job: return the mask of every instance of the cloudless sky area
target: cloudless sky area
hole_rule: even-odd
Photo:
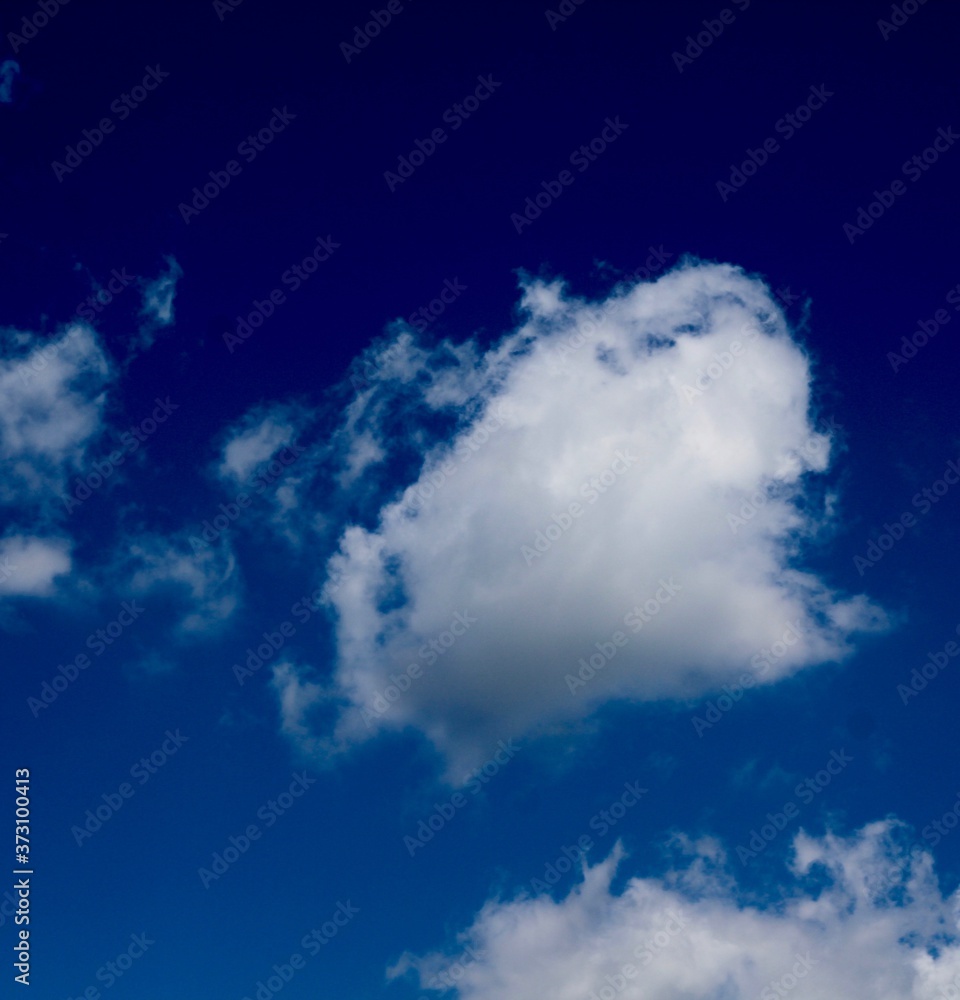
[[[3,6],[0,66],[0,623],[4,671],[0,889],[1,993],[64,1000],[510,998],[950,997],[960,995],[957,709],[960,704],[960,439],[956,386],[960,328],[958,10],[946,2],[483,3],[107,2],[17,0]],[[17,769],[27,770],[30,819],[16,844]],[[14,957],[28,939],[29,994]],[[15,888],[29,859],[29,896]]]

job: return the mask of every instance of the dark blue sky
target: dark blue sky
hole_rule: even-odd
[[[948,4],[626,3],[444,5],[394,0],[370,38],[371,7],[280,2],[96,4],[7,5],[0,108],[2,351],[0,546],[16,569],[0,580],[0,624],[8,677],[3,728],[11,847],[15,768],[32,773],[31,985],[41,998],[80,997],[88,986],[133,1000],[248,996],[296,951],[305,959],[283,996],[434,997],[410,972],[386,978],[403,953],[457,955],[486,900],[512,900],[580,835],[592,830],[591,865],[624,841],[621,875],[673,884],[678,837],[717,837],[742,892],[765,912],[787,882],[792,833],[846,835],[891,815],[914,827],[906,845],[956,803],[957,503],[956,335],[960,325],[956,12]],[[546,302],[526,330],[551,345],[565,328],[544,290],[561,278],[570,298],[604,302],[622,280],[655,279],[680,268],[623,326],[633,337],[721,336],[690,372],[727,348],[728,309],[783,315],[786,352],[712,380],[732,397],[703,424],[646,387],[643,406],[573,379],[564,398],[525,372],[520,279]],[[602,646],[655,577],[696,564],[683,542],[712,564],[713,593],[753,594],[755,627],[691,596],[674,638],[630,638],[618,656],[648,682],[621,677],[584,712],[551,708],[536,679],[554,653],[510,611],[534,606],[573,664]],[[646,517],[635,525],[618,506],[571,523],[595,542],[532,595],[495,570],[507,518],[562,475],[572,478],[515,537],[533,539],[587,479],[607,469],[628,430],[642,458],[622,479]],[[808,656],[708,717],[708,707],[747,670],[756,633],[784,630],[765,602],[781,586],[809,617]],[[384,512],[449,443],[461,481],[488,462],[447,520],[390,526]],[[452,676],[374,739],[348,709],[409,659]],[[416,649],[450,627],[469,580],[499,609],[431,660]],[[723,518],[758,487],[784,504],[758,534],[726,532]],[[749,996],[753,981],[716,967],[711,988],[649,985],[648,997]],[[745,865],[735,849],[790,800],[802,818]],[[526,997],[494,940],[461,997],[490,996],[486,971]],[[944,895],[960,883],[960,836],[928,837]],[[784,457],[815,431],[831,434],[830,467],[809,460],[798,479]],[[71,829],[127,781],[133,795],[81,845]],[[260,838],[206,888],[202,870],[253,823]],[[489,761],[500,737],[523,746],[475,789],[451,776]],[[113,987],[96,975],[141,933],[154,942]],[[91,664],[40,710],[27,701],[85,652]],[[633,781],[647,790],[616,824],[590,821]],[[402,839],[444,808],[454,817],[412,858]],[[240,686],[234,666],[272,635],[284,642]],[[771,456],[750,489],[732,471],[754,445]],[[926,688],[905,701],[897,686],[944,648]],[[61,499],[105,463],[111,474],[73,511]],[[515,414],[465,447],[501,394]],[[303,941],[338,912],[344,924],[325,945]],[[572,1000],[605,982],[607,955],[593,980],[567,981]],[[849,989],[823,962],[822,995]],[[808,798],[796,789],[819,772],[832,779]],[[563,899],[581,876],[568,872],[548,891]],[[119,620],[115,645],[86,640]],[[844,750],[854,761],[834,776],[823,768]],[[697,531],[719,510],[717,545]],[[552,426],[523,436],[535,410]],[[539,995],[566,997],[544,972]],[[16,937],[3,907],[6,954]],[[698,734],[692,718],[721,719]]]

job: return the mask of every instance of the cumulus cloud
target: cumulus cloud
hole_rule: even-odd
[[[415,727],[448,759],[447,777],[456,781],[501,738],[579,723],[607,700],[696,698],[733,679],[792,624],[802,637],[769,662],[761,681],[770,683],[811,664],[845,658],[858,631],[884,627],[884,615],[863,596],[842,595],[801,565],[802,545],[827,519],[813,484],[828,464],[830,440],[812,413],[812,365],[764,283],[734,267],[688,262],[656,282],[618,287],[599,303],[572,297],[561,282],[524,281],[520,326],[484,353],[474,342],[425,349],[405,329],[378,353],[385,359],[359,382],[339,433],[350,477],[389,464],[412,440],[422,451],[407,488],[383,503],[373,523],[349,525],[327,567],[342,583],[330,600],[336,615],[337,656],[330,691],[349,703],[336,724],[335,741],[347,746],[383,728]],[[457,614],[476,620],[463,635],[450,632]],[[742,526],[730,520],[748,502],[754,513]]]
[[[106,388],[112,376],[111,367],[92,329],[82,324],[73,324],[48,340],[26,332],[9,329],[0,332],[0,458],[4,463],[4,475],[0,481],[0,503],[57,505],[68,475],[82,464],[87,447],[101,433]]]
[[[54,592],[56,578],[70,572],[71,566],[71,542],[62,538],[40,538],[35,536],[11,534],[0,540],[0,596],[49,596]]]
[[[451,949],[422,956],[406,954],[387,972],[390,979],[413,972],[423,989],[442,991],[454,986],[459,1000],[540,1000],[543,996],[558,1000],[730,1000],[746,996],[770,1000],[788,995],[796,1000],[935,1000],[956,995],[960,981],[959,894],[943,897],[928,853],[904,850],[901,826],[890,820],[870,824],[846,839],[829,833],[819,840],[801,832],[795,840],[790,882],[760,901],[740,890],[725,868],[724,854],[711,844],[684,867],[657,877],[631,877],[619,894],[610,887],[623,855],[619,845],[608,859],[583,871],[582,880],[561,899],[545,894],[489,899]]]

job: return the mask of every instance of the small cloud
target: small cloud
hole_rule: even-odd
[[[260,408],[249,413],[239,425],[231,430],[222,449],[222,456],[218,470],[220,477],[240,482],[246,480],[257,467],[268,460],[281,448],[291,443],[296,432],[287,408],[278,405],[271,408]]]
[[[177,288],[177,283],[183,272],[174,256],[165,256],[167,269],[151,281],[142,283],[142,304],[140,312],[141,323],[134,338],[128,362],[151,347],[155,341],[158,331],[173,324],[175,320],[174,302]]]
[[[9,535],[0,541],[0,596],[50,596],[54,591],[56,578],[70,572],[72,562],[70,553],[71,543],[65,539],[43,539],[33,536]]]
[[[310,442],[320,426],[316,412],[295,402],[256,406],[225,430],[219,440],[219,457],[212,470],[232,496],[236,496],[238,490],[254,497],[256,509],[245,523],[255,530],[264,527],[282,536],[294,547],[299,547],[317,514],[307,497],[313,488],[327,449],[323,442]]]
[[[13,86],[15,78],[20,74],[21,70],[20,64],[16,61],[11,59],[6,59],[0,65],[0,103],[13,103]]]

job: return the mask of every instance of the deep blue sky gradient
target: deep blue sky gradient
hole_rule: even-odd
[[[793,795],[795,779],[763,784],[737,774],[751,760],[807,777],[842,747],[855,762],[803,811],[801,825],[819,833],[828,817],[844,831],[892,812],[921,829],[957,801],[955,663],[907,707],[895,686],[952,637],[960,619],[956,567],[959,492],[951,491],[863,577],[852,560],[960,455],[956,400],[958,314],[946,298],[960,283],[957,144],[852,244],[842,229],[944,129],[960,128],[955,9],[931,0],[885,41],[877,25],[889,4],[751,3],[682,74],[671,57],[721,4],[648,5],[588,0],[552,31],[540,3],[443,5],[414,0],[349,64],[340,51],[370,7],[245,0],[221,20],[210,3],[85,4],[76,0],[19,50],[13,103],[2,106],[2,324],[52,334],[115,268],[152,279],[170,254],[181,266],[175,328],[130,367],[109,403],[115,427],[143,419],[159,395],[180,403],[127,483],[77,513],[79,567],[97,565],[123,522],[169,533],[209,518],[222,498],[208,476],[219,434],[258,402],[290,397],[325,406],[353,360],[394,319],[411,315],[455,278],[467,287],[429,333],[490,343],[514,323],[518,271],[564,277],[578,294],[600,294],[662,247],[673,265],[685,254],[738,264],[797,297],[786,309],[814,360],[820,414],[836,422],[841,449],[826,479],[841,492],[839,530],[808,554],[808,564],[842,589],[864,590],[901,619],[892,633],[864,641],[845,665],[816,668],[746,698],[699,740],[687,706],[610,706],[596,734],[528,746],[413,859],[401,839],[449,790],[437,783],[435,763],[413,738],[380,739],[325,772],[297,760],[280,734],[266,669],[239,689],[231,665],[322,581],[322,558],[274,543],[243,548],[247,602],[217,640],[168,650],[169,621],[161,600],[36,720],[25,702],[126,600],[121,583],[90,573],[91,594],[74,605],[21,600],[6,621],[3,776],[24,765],[33,773],[35,998],[75,998],[140,931],[157,942],[105,996],[152,1000],[197,996],[240,1000],[348,898],[361,911],[285,990],[283,996],[416,997],[412,981],[385,985],[383,970],[401,954],[447,944],[490,895],[528,885],[634,779],[650,792],[593,850],[598,859],[623,835],[631,874],[662,871],[670,831],[713,832],[732,847]],[[225,876],[204,891],[196,873],[305,767],[318,780]],[[92,839],[77,848],[69,827],[178,727],[189,739]],[[221,337],[325,236],[340,244],[328,262],[232,355]],[[170,76],[61,183],[50,166],[155,64]],[[277,108],[297,116],[189,225],[177,210]],[[629,128],[521,235],[511,217],[616,115]],[[489,73],[501,86],[392,194],[383,176]],[[833,94],[737,193],[723,201],[716,188],[814,88]],[[141,302],[132,286],[103,311],[96,328],[121,360]],[[940,308],[949,309],[948,326],[895,374],[886,355]],[[291,647],[321,662],[331,652],[331,624],[322,612],[298,628]],[[779,877],[789,844],[781,837],[740,878],[758,891]],[[960,834],[934,850],[945,888],[960,882]],[[174,658],[173,670],[149,674],[141,664],[151,650]],[[12,32],[34,4],[8,4],[0,28]]]

